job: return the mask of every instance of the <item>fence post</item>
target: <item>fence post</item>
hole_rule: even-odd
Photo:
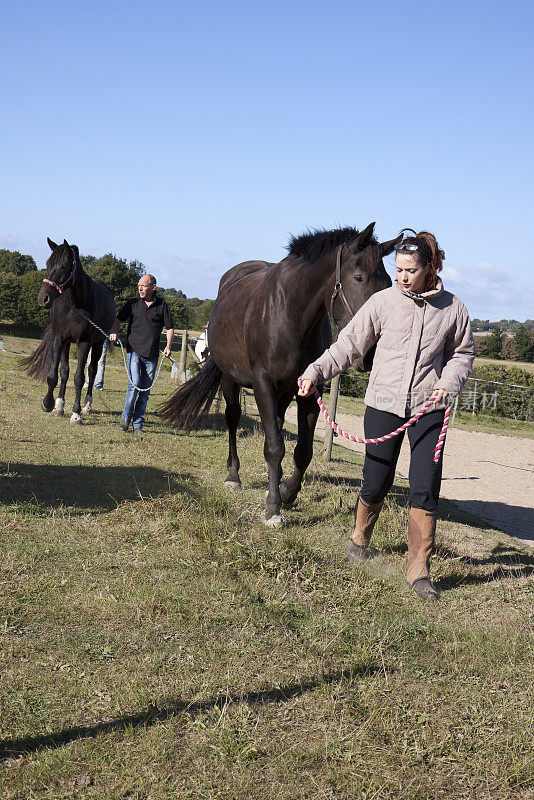
[[[328,412],[331,418],[335,421],[339,393],[340,375],[337,375],[331,380],[329,405]],[[325,461],[329,462],[331,458],[333,439],[333,435],[334,431],[328,423],[326,427],[324,453]]]
[[[184,383],[186,380],[186,364],[187,354],[188,332],[187,330],[184,330],[182,334],[181,351],[180,355],[179,372],[179,378],[178,376],[179,383]]]
[[[476,405],[476,397],[477,381],[478,380],[474,379],[473,402],[473,406],[472,415],[473,417],[475,415]]]

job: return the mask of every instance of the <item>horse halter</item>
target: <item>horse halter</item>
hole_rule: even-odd
[[[68,278],[60,285],[49,279],[45,278],[43,279],[43,283],[46,283],[52,286],[61,294],[68,284],[72,281],[73,287],[75,282],[75,275],[77,263],[76,260],[76,255],[74,249],[70,246],[73,256],[73,263],[72,270]]]
[[[345,307],[351,318],[354,316],[354,312],[347,299],[343,290],[341,279],[341,257],[343,245],[339,245],[336,251],[336,257],[335,280],[334,288],[331,296],[330,307],[330,317],[336,322],[334,315],[334,303],[338,296],[340,297]]]

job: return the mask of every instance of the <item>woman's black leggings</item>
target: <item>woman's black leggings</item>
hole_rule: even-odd
[[[425,414],[413,425],[408,428],[408,436],[411,452],[409,475],[410,503],[412,507],[433,511],[437,509],[442,473],[442,456],[437,464],[433,462],[434,450],[443,424],[444,410],[435,410]],[[404,433],[382,443],[366,445],[366,449],[361,496],[366,503],[379,503],[384,499],[393,484],[396,466]],[[368,406],[365,411],[364,422],[365,438],[375,438],[388,434],[406,422],[409,417],[400,417],[391,413],[375,409]]]

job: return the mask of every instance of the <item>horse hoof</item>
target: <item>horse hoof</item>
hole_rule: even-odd
[[[42,401],[41,407],[43,411],[49,413],[53,410],[53,406],[48,407],[45,403],[46,402]]]
[[[283,516],[281,514],[273,515],[267,519],[265,516],[262,519],[263,525],[274,528],[280,528],[284,526],[285,522]]]
[[[230,490],[233,491],[241,490],[242,488],[242,484],[238,481],[234,481],[228,480],[224,482],[224,486]]]
[[[64,414],[64,404],[61,400],[57,400],[53,411],[52,414],[55,417],[62,417]]]
[[[281,483],[279,488],[282,501],[282,506],[287,509],[293,506],[297,498],[298,492],[289,493],[286,483]]]
[[[56,398],[55,406],[53,412],[52,412],[54,417],[59,417],[63,416],[64,412],[64,400],[60,398]]]
[[[86,403],[82,408],[80,413],[84,416],[89,416],[92,411],[92,407],[91,403]]]
[[[424,600],[436,601],[440,599],[440,591],[432,584],[428,578],[422,578],[413,582],[410,586],[419,597]]]
[[[82,425],[83,421],[81,415],[76,413],[73,413],[70,419],[70,424],[73,425]]]

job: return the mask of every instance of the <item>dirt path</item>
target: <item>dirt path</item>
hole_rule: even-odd
[[[468,432],[450,428],[446,442],[441,495],[455,502],[459,507],[476,514],[493,526],[534,546],[534,440],[476,432]],[[342,428],[359,437],[363,437],[363,418],[339,413],[336,421]],[[409,446],[405,436],[396,472],[403,478],[408,478],[409,460]],[[341,437],[336,437],[335,443],[364,454],[364,446],[355,444]],[[296,407],[292,404],[287,414],[287,420],[296,423]],[[324,432],[325,421],[321,414],[318,424],[318,432]]]

